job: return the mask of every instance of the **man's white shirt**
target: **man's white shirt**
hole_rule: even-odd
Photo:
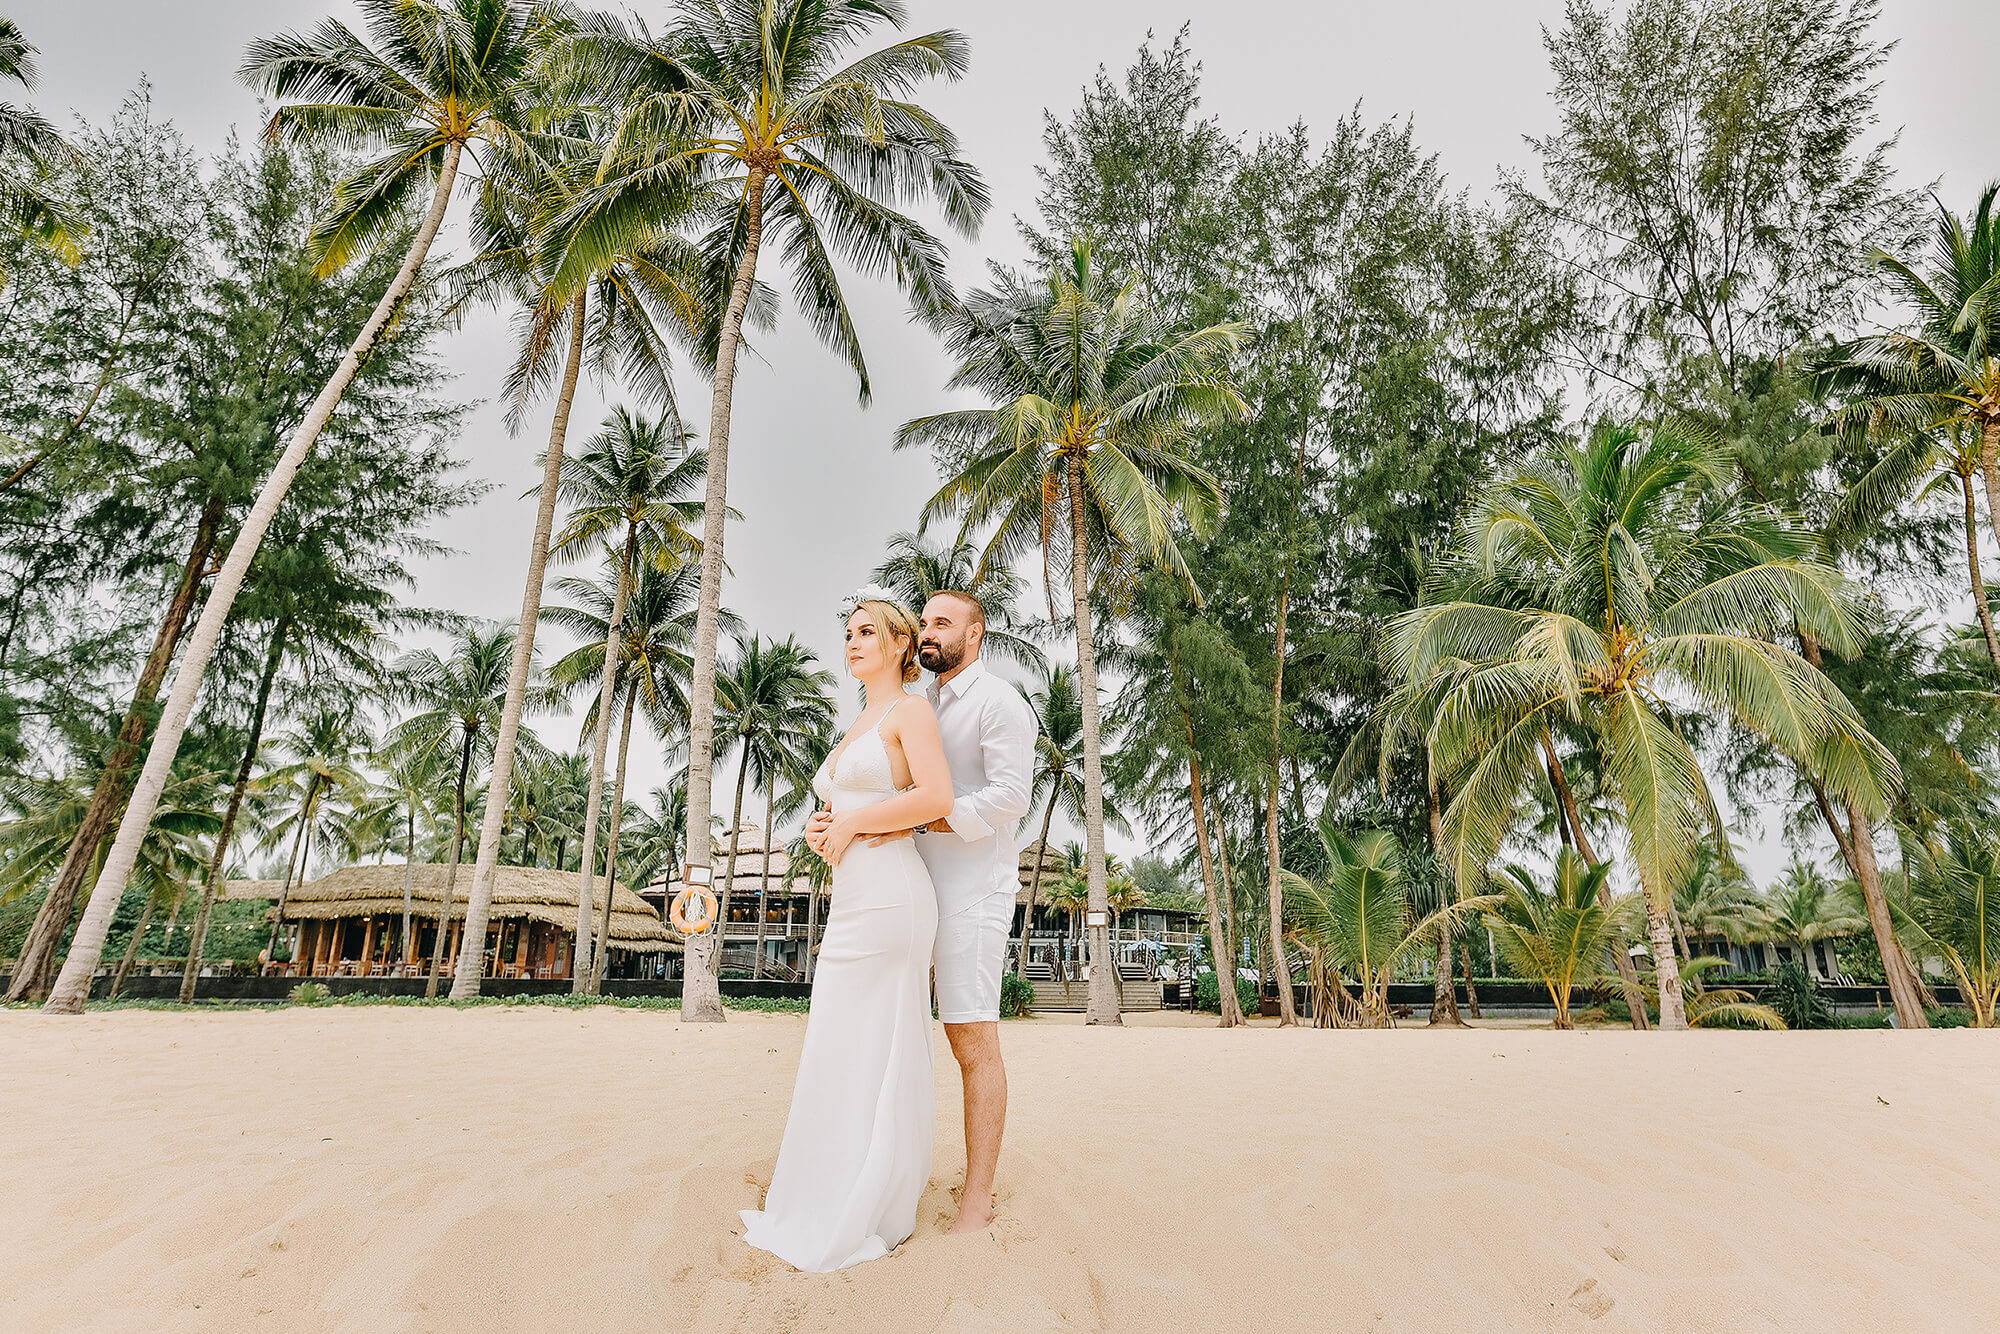
[[[941,686],[934,678],[927,691],[937,715],[943,751],[950,770],[955,798],[949,818],[952,833],[918,834],[918,846],[936,887],[940,918],[962,912],[1002,892],[1012,901],[1018,889],[1017,830],[1030,802],[1036,731],[1034,716],[1018,690],[987,671],[977,658]]]

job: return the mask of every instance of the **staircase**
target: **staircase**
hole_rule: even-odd
[[[1029,979],[1034,989],[1033,1010],[1054,1013],[1081,1013],[1087,1009],[1089,984],[1079,979],[1063,983],[1046,977],[1039,979],[1030,974]],[[1123,1013],[1162,1010],[1162,985],[1160,981],[1146,978],[1144,965],[1127,965],[1122,971],[1119,1008]]]

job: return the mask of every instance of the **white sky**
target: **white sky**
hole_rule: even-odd
[[[1418,139],[1457,184],[1485,195],[1502,169],[1533,170],[1523,137],[1554,126],[1540,25],[1560,23],[1561,0],[1428,0],[1413,6],[1338,0],[984,0],[912,0],[914,29],[956,26],[970,35],[974,66],[964,83],[936,87],[920,97],[962,135],[965,156],[983,170],[996,202],[982,238],[954,243],[953,272],[963,286],[979,282],[985,258],[1020,259],[1011,218],[1032,211],[1044,107],[1066,117],[1099,64],[1120,73],[1150,29],[1163,43],[1185,21],[1204,68],[1205,110],[1248,139],[1299,120],[1325,126],[1359,101],[1370,120],[1414,116]],[[729,532],[726,601],[766,636],[793,633],[837,665],[839,600],[868,576],[892,531],[908,527],[937,482],[926,456],[892,454],[888,443],[901,421],[942,407],[946,362],[888,284],[857,281],[849,285],[876,389],[872,408],[859,408],[850,376],[791,318],[739,372],[732,432],[731,504],[746,516]],[[105,119],[144,73],[152,79],[156,115],[173,120],[199,149],[217,150],[232,124],[253,133],[260,119],[254,98],[233,76],[246,41],[352,10],[338,0],[12,0],[6,8],[41,51],[42,83],[30,99],[54,119]],[[1904,185],[1940,181],[1944,198],[1959,208],[2000,164],[1992,111],[1991,53],[2000,47],[2000,5],[1990,0],[1890,0],[1877,32],[1900,43],[1883,74],[1879,109],[1885,130],[1904,127],[1894,161]],[[546,440],[546,416],[512,439],[490,403],[472,414],[456,448],[496,490],[434,533],[462,554],[423,565],[414,601],[495,619],[517,616],[533,514],[534,456]],[[509,353],[505,317],[488,313],[450,340],[446,352],[461,398],[495,395]],[[640,798],[667,775],[654,749],[635,741],[631,794]],[[572,418],[571,441],[589,436],[604,413],[605,396],[586,385]],[[706,428],[707,385],[687,375],[681,397],[690,426]],[[574,745],[575,723],[543,718],[535,726],[552,745]],[[657,26],[667,9],[655,2],[635,7]],[[1781,858],[1760,848],[1755,869],[1766,874]]]

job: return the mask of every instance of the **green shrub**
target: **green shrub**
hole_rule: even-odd
[[[1931,1028],[1960,1028],[1972,1026],[1972,1016],[1969,1010],[1954,1008],[1926,1010],[1927,1020]]]
[[[1760,999],[1780,1015],[1790,1029],[1822,1029],[1838,1027],[1838,1022],[1818,983],[1800,963],[1787,961],[1777,969]]]
[[[308,981],[296,985],[290,989],[287,999],[291,1004],[306,1005],[326,1005],[333,1000],[332,994],[326,986],[317,982]]]
[[[1034,997],[1033,985],[1021,974],[1010,972],[1003,975],[999,1011],[1000,1017],[1005,1018],[1025,1017],[1031,1014]]]
[[[1217,974],[1211,971],[1199,974],[1195,982],[1196,1009],[1220,1014],[1219,984]],[[1239,1008],[1247,1015],[1258,1014],[1259,1000],[1256,984],[1239,975],[1236,979]]]

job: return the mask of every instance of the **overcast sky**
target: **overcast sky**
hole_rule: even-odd
[[[1121,72],[1150,30],[1163,41],[1185,22],[1204,68],[1205,109],[1245,138],[1292,124],[1328,125],[1358,102],[1369,120],[1414,117],[1418,139],[1457,184],[1485,196],[1503,169],[1532,171],[1533,159],[1522,138],[1554,127],[1541,25],[1560,23],[1562,0],[1427,0],[1406,6],[1331,0],[911,0],[915,30],[954,26],[968,33],[974,58],[969,78],[919,95],[955,129],[991,187],[995,205],[982,237],[954,241],[953,270],[962,285],[979,281],[985,258],[1020,259],[1012,217],[1032,212],[1045,106],[1066,117],[1099,65]],[[839,662],[837,604],[880,560],[887,535],[908,526],[937,483],[927,458],[889,450],[897,424],[940,408],[947,364],[889,284],[857,280],[848,286],[875,383],[872,407],[859,407],[852,379],[795,319],[761,341],[762,358],[739,368],[732,435],[731,504],[745,516],[729,534],[726,601],[765,635],[796,634],[832,666]],[[156,116],[172,120],[200,149],[217,150],[232,126],[255,132],[257,103],[233,75],[246,41],[352,10],[336,0],[0,0],[41,51],[42,83],[31,99],[54,119],[105,119],[143,74],[152,80]],[[1878,33],[1899,43],[1883,74],[1879,109],[1885,131],[1903,129],[1893,160],[1904,186],[1935,182],[1958,209],[2000,164],[1992,106],[1991,53],[2000,47],[2000,5],[1990,0],[1889,0]],[[546,439],[546,415],[512,438],[490,404],[471,415],[456,450],[497,489],[434,534],[461,554],[422,565],[414,601],[495,619],[517,616],[533,512],[534,456]],[[460,398],[486,400],[495,394],[509,353],[504,317],[485,315],[445,346]],[[635,742],[631,794],[640,798],[667,775],[652,747]],[[572,421],[571,441],[587,438],[606,410],[603,390],[586,385]],[[683,376],[682,402],[691,427],[707,426],[707,385]],[[575,722],[541,719],[535,726],[552,745],[575,745]],[[657,26],[665,5],[636,6]]]

